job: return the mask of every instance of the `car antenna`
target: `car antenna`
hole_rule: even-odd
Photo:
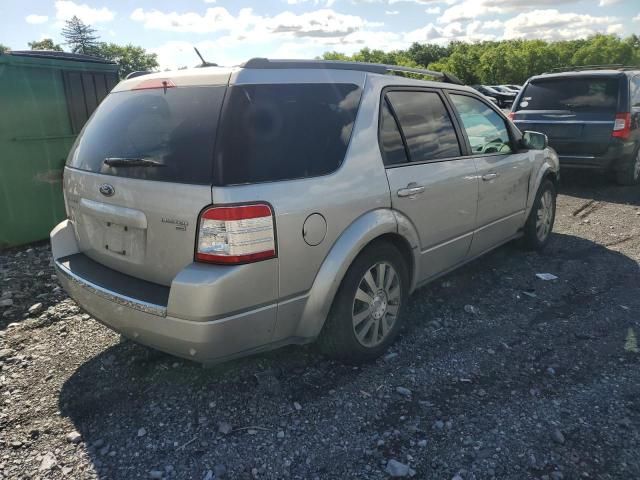
[[[197,67],[203,67],[218,66],[218,64],[209,62],[206,61],[200,53],[196,46],[193,47],[196,53],[201,60],[203,62]]]

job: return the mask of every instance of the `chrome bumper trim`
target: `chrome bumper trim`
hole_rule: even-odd
[[[74,284],[87,290],[94,294],[119,305],[157,316],[162,317],[166,317],[167,313],[167,307],[142,301],[108,290],[89,281],[75,274],[57,261],[54,261],[56,272]]]

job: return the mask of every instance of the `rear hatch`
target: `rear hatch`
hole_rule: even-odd
[[[229,77],[229,71],[217,73],[208,68],[190,77],[182,73],[168,80],[159,74],[136,78],[122,83],[104,100],[79,136],[68,157],[64,185],[68,213],[74,224],[81,251],[95,261],[126,274],[168,286],[177,273],[193,260],[199,212],[211,202],[214,142],[219,116]]]
[[[551,146],[561,155],[596,156],[605,153],[610,141],[618,106],[619,88],[619,76],[582,76],[566,76],[535,79],[528,83],[513,108],[513,121],[522,130],[538,131],[547,135]]]

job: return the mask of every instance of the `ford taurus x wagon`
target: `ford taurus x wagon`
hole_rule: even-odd
[[[254,59],[237,68],[214,67],[146,75],[122,81],[97,109],[70,152],[64,174],[64,191],[68,217],[50,233],[56,269],[64,288],[88,312],[109,327],[138,342],[206,364],[283,345],[318,340],[325,353],[350,362],[375,358],[394,340],[402,323],[408,295],[421,285],[510,240],[523,237],[522,242],[538,250],[547,244],[554,221],[558,160],[543,134],[518,131],[493,104],[470,88],[451,83],[456,79],[439,73],[445,83],[388,75],[394,67],[353,63]]]
[[[592,69],[540,75],[530,79],[519,94],[510,115],[516,125],[521,128],[535,130],[547,134],[550,144],[559,153],[561,168],[578,168],[614,174],[618,183],[625,185],[640,184],[640,68],[631,69],[604,67],[600,69]]]

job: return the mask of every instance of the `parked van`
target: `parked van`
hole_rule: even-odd
[[[542,134],[518,131],[499,109],[473,89],[459,85],[448,75],[394,66],[326,61],[278,61],[256,58],[237,68],[212,67],[144,75],[121,82],[100,106],[72,148],[63,177],[68,218],[51,232],[52,250],[61,284],[80,305],[101,322],[135,341],[205,364],[293,343],[300,344],[318,340],[325,353],[347,361],[365,361],[379,356],[399,334],[409,294],[429,281],[519,236],[531,248],[542,249],[548,243],[554,220],[559,161]],[[419,80],[387,74],[395,69],[440,77],[445,82]]]
[[[562,168],[587,169],[600,173],[613,174],[620,185],[632,185],[640,183],[640,68],[607,67],[587,67],[586,69],[540,75],[529,79],[515,101],[510,116],[519,128],[535,130],[546,134],[553,148],[558,152]]]

